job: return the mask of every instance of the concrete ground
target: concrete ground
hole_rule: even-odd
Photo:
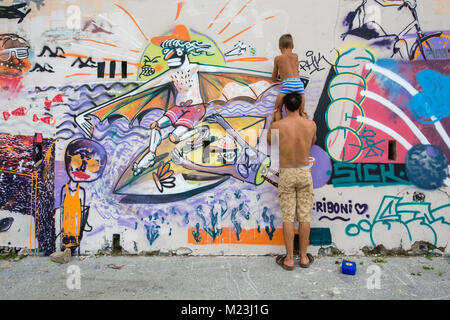
[[[93,300],[97,299],[206,300],[341,300],[372,300],[383,299],[394,300],[429,299],[450,300],[450,259],[446,257],[348,257],[357,263],[357,272],[355,276],[342,274],[340,270],[342,257],[330,256],[318,257],[308,270],[296,266],[295,271],[285,271],[276,264],[274,256],[96,256],[72,257],[71,263],[63,264],[51,262],[48,257],[27,257],[17,261],[0,260],[0,300],[33,299],[84,299]],[[80,282],[76,281],[76,270],[80,270]]]

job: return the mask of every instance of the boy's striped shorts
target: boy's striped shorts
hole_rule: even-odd
[[[280,93],[285,94],[295,93],[304,94],[304,86],[302,81],[298,78],[287,78],[283,80],[281,91]]]

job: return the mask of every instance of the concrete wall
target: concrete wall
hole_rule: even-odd
[[[444,0],[419,0],[416,9],[420,27],[426,36],[435,33],[417,47],[412,13],[407,7],[399,11],[398,1],[352,0],[278,0],[173,0],[167,1],[107,0],[18,0],[1,2],[0,21],[3,56],[0,66],[1,97],[0,196],[0,246],[38,248],[46,254],[60,249],[62,242],[87,253],[112,248],[113,234],[120,234],[120,244],[127,252],[158,251],[199,254],[269,254],[283,251],[282,225],[276,187],[278,164],[277,153],[266,146],[266,134],[279,86],[270,80],[274,58],[278,53],[278,37],[291,32],[300,61],[299,69],[306,86],[306,111],[318,126],[317,143],[312,149],[315,202],[311,217],[311,253],[332,246],[348,254],[359,254],[378,245],[409,250],[414,243],[428,243],[449,253],[450,217],[448,162],[450,155],[449,123],[450,89],[449,38],[450,5]],[[200,127],[210,129],[211,149],[236,151],[238,161],[220,164],[217,151],[206,158],[202,143],[192,152],[186,148],[193,138],[182,135],[195,132],[194,139],[202,134]],[[189,121],[179,122],[176,130],[169,122],[159,121],[161,130],[150,131],[151,124],[165,115],[168,109],[192,99],[192,105],[202,103],[207,107],[197,107]],[[157,145],[154,163],[145,163],[150,141]],[[80,244],[66,241],[83,229]],[[168,139],[170,132],[186,139],[176,144]],[[226,140],[225,128],[232,129],[234,137]],[[135,161],[142,167],[142,172],[132,171]],[[41,143],[42,156],[32,151]],[[198,129],[184,132],[182,124]]]

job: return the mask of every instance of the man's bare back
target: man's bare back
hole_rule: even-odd
[[[278,72],[282,81],[287,78],[299,78],[298,63],[298,55],[292,52],[292,49],[284,49],[282,54],[276,57],[274,61],[273,80],[277,82]]]
[[[282,119],[272,124],[271,129],[278,129],[279,135],[280,168],[308,166],[309,162],[308,160],[310,149],[316,140],[316,125],[314,121],[301,117],[298,113],[294,116],[290,116]]]

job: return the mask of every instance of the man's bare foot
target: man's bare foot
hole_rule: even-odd
[[[294,266],[293,259],[291,259],[291,263],[289,265],[285,263],[287,256],[285,255],[280,255],[276,257],[276,263],[282,267],[284,269],[290,271],[294,270]]]
[[[293,267],[294,265],[294,260],[293,258],[289,259],[288,260],[287,255],[285,259],[284,258],[284,263],[286,266]]]
[[[313,263],[314,259],[312,255],[308,253],[305,255],[300,255],[300,261],[299,263],[301,268],[307,268]]]

